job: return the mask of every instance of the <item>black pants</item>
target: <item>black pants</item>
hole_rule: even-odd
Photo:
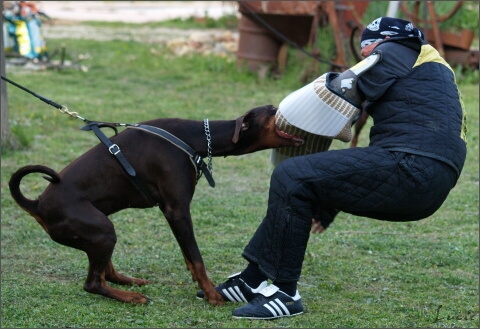
[[[310,233],[312,218],[318,214],[325,227],[333,220],[337,212],[341,211],[360,216],[389,221],[411,221],[423,219],[434,213],[442,204],[457,181],[457,175],[453,168],[441,162],[430,158],[399,152],[392,152],[376,147],[337,150],[290,158],[279,164],[271,175],[267,214],[242,254],[247,260],[258,264],[261,270],[269,279],[284,282],[298,281]]]

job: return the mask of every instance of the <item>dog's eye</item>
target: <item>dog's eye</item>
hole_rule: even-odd
[[[241,130],[244,131],[248,129],[249,127],[248,123],[244,122],[242,124]]]

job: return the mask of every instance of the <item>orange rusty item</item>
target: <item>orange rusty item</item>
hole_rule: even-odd
[[[465,50],[470,50],[471,45],[474,37],[474,31],[465,29],[464,29],[459,32],[451,32],[440,30],[440,39],[443,45],[446,46],[457,48]],[[433,43],[436,41],[434,33],[431,29],[425,29],[427,30],[422,30],[427,37],[429,43]]]
[[[248,7],[252,11],[256,13],[269,14],[294,15],[303,15],[314,16],[316,8],[322,1],[239,1]],[[239,11],[243,13],[248,13],[241,5]]]
[[[259,71],[262,67],[275,66],[277,62],[277,54],[282,43],[274,37],[266,28],[256,22],[246,15],[242,15],[239,24],[239,44],[237,54],[237,62],[238,66],[247,66],[250,71]]]

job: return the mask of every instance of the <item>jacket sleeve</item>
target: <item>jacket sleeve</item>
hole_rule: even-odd
[[[398,79],[403,77],[410,72],[418,56],[416,51],[394,42],[386,42],[378,45],[375,49],[382,52],[382,60],[359,78],[357,89],[364,95],[367,102],[374,102],[379,100],[386,92]]]

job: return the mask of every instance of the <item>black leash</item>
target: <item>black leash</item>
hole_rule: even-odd
[[[37,94],[30,90],[22,86],[7,78],[2,75],[1,78],[2,79],[23,90],[29,93],[43,101],[52,106],[58,108],[56,109],[61,109],[65,108],[61,105],[42,96]]]
[[[111,141],[100,129],[106,127],[112,128],[117,135],[117,126],[123,126],[127,128],[134,128],[146,131],[162,137],[175,145],[190,155],[191,160],[195,167],[197,172],[197,182],[203,173],[211,186],[215,188],[215,183],[212,176],[210,168],[204,162],[202,157],[189,146],[175,136],[160,128],[137,124],[109,123],[98,122],[89,120],[80,116],[75,112],[70,112],[67,108],[22,86],[7,78],[2,75],[0,78],[23,90],[50,105],[56,108],[61,112],[82,120],[88,124],[80,129],[83,130],[92,130],[99,139],[108,149],[111,154],[114,155],[132,181],[144,195],[155,207],[158,203],[140,178],[136,174],[136,172],[122,153],[119,146]]]
[[[92,122],[80,116],[79,116],[77,112],[72,112],[68,111],[67,107],[64,106],[57,103],[30,90],[22,86],[7,78],[2,75],[1,78],[2,79],[23,90],[50,105],[56,108],[61,112],[65,114],[67,114],[73,117],[80,119],[85,122]]]

